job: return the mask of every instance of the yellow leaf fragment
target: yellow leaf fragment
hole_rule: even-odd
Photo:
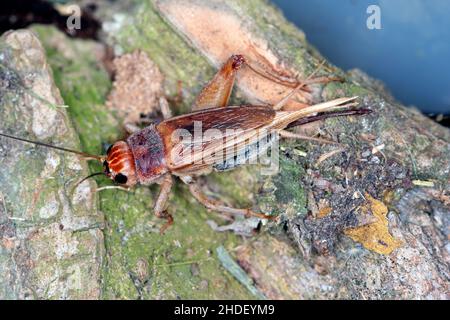
[[[317,212],[317,217],[320,218],[322,218],[326,216],[331,213],[332,209],[331,207],[325,207],[321,209],[320,209],[318,213]]]
[[[360,243],[367,249],[381,254],[388,255],[402,244],[402,241],[396,239],[389,233],[387,216],[388,210],[385,204],[366,193],[365,198],[369,201],[361,208],[362,214],[366,214],[370,211],[375,218],[375,222],[365,225],[359,227],[346,229],[344,233],[355,241]]]
[[[433,181],[421,180],[412,180],[412,182],[414,185],[426,187],[434,187],[434,183]]]

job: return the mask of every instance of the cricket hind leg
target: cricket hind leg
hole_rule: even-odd
[[[197,97],[192,107],[193,111],[214,107],[227,107],[234,85],[238,71],[245,66],[257,74],[267,79],[286,86],[291,87],[298,83],[297,79],[290,78],[280,75],[274,75],[253,63],[249,62],[243,55],[237,54],[231,56],[222,66],[220,69],[206,86],[205,86]]]
[[[343,78],[334,76],[325,76],[315,77],[315,75],[322,67],[326,60],[323,60],[316,68],[307,78],[303,80],[299,80],[298,75],[290,76],[280,75],[279,73],[272,71],[271,72],[267,70],[262,66],[254,62],[246,61],[246,66],[254,72],[259,75],[273,82],[287,87],[294,88],[298,88],[299,91],[303,91],[301,94],[308,100],[310,100],[310,93],[313,91],[307,86],[313,84],[324,84],[337,81],[342,83],[344,80]]]
[[[209,83],[205,86],[197,97],[191,110],[196,111],[207,108],[216,107],[227,107],[229,100],[236,78],[237,73],[244,67],[247,67],[255,73],[273,82],[287,87],[294,88],[299,87],[298,90],[302,90],[305,95],[309,94],[312,91],[307,87],[309,84],[324,83],[335,81],[342,81],[342,79],[335,77],[321,77],[313,78],[313,75],[321,68],[322,64],[304,81],[300,81],[295,77],[282,75],[273,71],[271,72],[258,64],[247,59],[243,55],[237,54],[231,56],[220,69]]]
[[[241,68],[245,61],[244,57],[241,55],[232,55],[215,75],[207,85],[205,86],[197,97],[192,108],[193,111],[199,110],[212,107],[226,107],[228,103],[235,81],[237,71]]]
[[[168,221],[160,228],[160,234],[162,234],[172,225],[174,221],[172,215],[165,210],[165,206],[169,197],[173,183],[173,180],[170,174],[168,174],[163,177],[163,179],[160,183],[160,191],[154,206],[154,214],[159,218],[163,218]]]
[[[271,216],[260,213],[255,212],[250,209],[239,209],[226,206],[222,205],[217,201],[206,196],[200,189],[199,185],[196,182],[192,181],[188,185],[191,193],[196,199],[198,201],[207,208],[213,211],[229,214],[236,216],[250,217],[254,216],[263,219],[267,219],[272,220],[278,218],[275,216]]]

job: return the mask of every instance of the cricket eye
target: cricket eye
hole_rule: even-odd
[[[117,183],[122,184],[126,184],[128,180],[127,176],[124,175],[120,173],[119,173],[114,177],[114,181]]]

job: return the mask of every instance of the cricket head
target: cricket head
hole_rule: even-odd
[[[107,154],[103,162],[104,174],[116,183],[125,186],[130,187],[134,185],[138,182],[136,170],[135,165],[135,160],[132,152],[128,144],[124,141],[118,141],[109,147]]]

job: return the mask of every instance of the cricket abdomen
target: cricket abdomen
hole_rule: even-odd
[[[244,148],[229,155],[226,154],[223,162],[217,163],[213,165],[213,169],[217,171],[225,171],[233,169],[242,165],[249,164],[256,164],[261,155],[267,154],[267,151],[279,137],[276,132],[268,132],[267,134],[255,142],[247,144]]]

